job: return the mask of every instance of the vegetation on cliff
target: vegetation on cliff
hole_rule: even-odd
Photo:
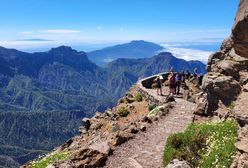
[[[236,154],[236,149],[234,145],[237,140],[237,135],[238,125],[235,120],[228,120],[224,121],[215,122],[199,123],[193,123],[189,125],[185,131],[181,133],[173,134],[168,138],[165,147],[163,159],[164,165],[166,165],[171,161],[176,158],[180,160],[184,160],[190,163],[194,167],[200,167],[209,168],[218,166],[219,167],[229,167],[232,163],[233,159],[231,158]]]
[[[62,151],[64,152],[56,153],[55,152],[45,156],[45,157],[40,158],[31,162],[30,168],[45,168],[50,164],[54,163],[56,161],[62,161],[68,159],[68,158],[70,155],[71,154],[67,151]]]

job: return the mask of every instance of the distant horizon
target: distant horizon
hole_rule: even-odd
[[[158,43],[152,42],[165,48],[159,52],[168,52],[172,53],[175,57],[183,59],[189,61],[193,60],[197,60],[202,62],[206,65],[209,56],[220,48],[221,42],[216,41],[206,42],[202,41],[198,42],[191,42],[187,41],[183,42],[174,42],[168,43],[170,42],[160,43]],[[82,51],[87,53],[92,51],[101,50],[106,48],[124,44],[129,43],[135,41],[141,41],[150,42],[152,41],[138,40],[131,40],[133,41],[115,43],[93,44],[89,44],[85,46],[73,46],[61,44],[59,44],[56,46],[48,47],[44,48],[40,48],[32,50],[25,50],[14,48],[10,48],[6,47],[4,48],[12,49],[16,49],[20,51],[29,53],[42,52],[46,52],[52,49],[53,48],[57,48],[63,46],[71,47],[71,48],[76,50],[78,51]],[[107,62],[111,62],[110,58]]]
[[[196,45],[209,45],[209,46],[222,43],[224,39],[220,39],[215,41],[186,41],[162,42],[157,42],[140,39],[136,39],[134,40],[119,41],[92,43],[70,44],[62,43],[54,44],[50,46],[43,47],[29,48],[26,49],[21,47],[16,47],[6,46],[0,45],[0,47],[3,47],[9,49],[14,49],[25,52],[31,52],[29,53],[36,52],[44,52],[48,51],[53,48],[57,48],[61,46],[67,46],[78,51],[90,52],[92,51],[99,50],[104,48],[111,47],[116,45],[120,45],[133,42],[134,41],[142,41],[149,42],[163,46],[169,46],[174,47],[187,48]],[[42,41],[46,41],[41,39],[40,39],[36,39],[42,42]],[[32,39],[27,39],[27,41],[32,41]],[[86,48],[84,49],[82,51],[82,48]]]
[[[0,46],[6,48],[11,49],[15,49],[26,52],[43,52],[48,50],[52,48],[56,48],[60,46],[69,46],[76,50],[88,52],[104,48],[131,42],[134,41],[145,41],[150,42],[161,45],[166,44],[173,46],[181,46],[202,45],[212,45],[217,43],[221,43],[224,39],[229,37],[229,34],[227,37],[223,38],[214,38],[194,40],[189,40],[169,41],[165,41],[167,40],[156,42],[158,41],[147,40],[141,39],[121,40],[90,42],[80,42],[76,43],[62,42],[58,42],[50,40],[40,39],[29,39],[13,41],[5,41],[6,44],[4,44],[0,40]]]
[[[104,0],[100,1],[94,0],[74,0],[69,2],[66,0],[27,0],[23,1],[15,0],[3,0],[1,3],[0,20],[1,18],[0,37],[0,46],[27,51],[37,51],[41,49],[51,48],[62,45],[75,46],[79,49],[81,45],[90,51],[100,47],[104,47],[108,45],[120,44],[137,39],[154,42],[158,44],[180,42],[197,42],[201,41],[208,42],[219,42],[230,35],[232,25],[239,1],[237,0],[229,1],[223,0],[202,2],[194,0],[190,0],[184,1],[180,0],[170,1],[159,0],[153,1],[145,1],[139,0],[135,1],[129,0],[124,1]]]

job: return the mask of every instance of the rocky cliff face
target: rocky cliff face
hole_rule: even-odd
[[[235,19],[235,22],[233,26],[232,37],[233,42],[233,46],[237,54],[243,57],[244,57],[248,58],[248,1],[246,0],[241,0],[239,7],[238,12]]]
[[[221,47],[220,51],[210,56],[208,61],[207,70],[208,72],[203,82],[203,89],[207,94],[208,104],[205,112],[210,114],[217,110],[220,104],[224,104],[225,106],[229,106],[233,101],[237,100],[238,96],[242,91],[248,80],[247,69],[248,71],[248,1],[244,0],[241,0],[238,12],[236,16],[231,36],[224,41]]]
[[[239,137],[236,146],[239,151],[233,164],[232,167],[248,167],[248,134],[247,136],[248,128],[248,109],[247,111],[248,103],[248,31],[248,0],[241,0],[239,6],[238,10],[232,30],[232,34],[223,43],[221,47],[220,51],[210,56],[208,61],[207,68],[207,72],[208,72],[203,81],[203,85],[202,87],[204,91],[202,98],[199,99],[199,102],[197,112],[206,115],[216,115],[220,117],[232,117],[236,118],[240,125]]]

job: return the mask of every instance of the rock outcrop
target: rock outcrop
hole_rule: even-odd
[[[236,15],[235,20],[230,37],[223,41],[220,51],[210,56],[208,61],[207,68],[207,74],[204,78],[202,87],[204,92],[199,100],[197,110],[194,114],[202,114],[210,116],[215,114],[221,118],[226,118],[230,117],[235,118],[238,122],[240,126],[238,142],[235,145],[238,151],[238,152],[231,167],[235,168],[238,167],[248,167],[248,135],[247,137],[248,129],[248,95],[247,91],[248,85],[248,0],[241,0],[239,6],[238,11]]]
[[[239,7],[238,13],[237,13],[233,27],[231,36],[225,40],[224,40],[220,51],[210,56],[208,61],[207,68],[208,73],[204,78],[202,88],[207,93],[206,97],[207,101],[207,105],[204,112],[207,114],[213,114],[213,112],[217,110],[220,104],[224,104],[226,106],[231,106],[232,102],[236,100],[247,82],[248,58],[248,2],[245,0],[241,0]]]
[[[109,155],[119,146],[129,140],[134,138],[138,132],[145,132],[147,128],[153,123],[153,119],[148,117],[147,115],[149,111],[148,108],[149,104],[147,103],[153,100],[151,97],[146,97],[147,95],[140,93],[140,90],[138,86],[133,86],[124,97],[120,99],[116,107],[111,108],[113,109],[108,109],[103,113],[97,113],[91,118],[83,118],[82,121],[84,125],[79,129],[80,135],[72,138],[65,143],[61,146],[56,149],[53,153],[58,154],[68,150],[70,156],[67,160],[63,160],[57,161],[49,167],[58,168],[75,167],[79,168],[84,167],[103,167]],[[167,115],[170,106],[166,107],[167,109],[159,110],[159,115],[161,112],[161,116]],[[143,99],[137,100],[134,98],[138,93]],[[30,167],[31,162],[22,167]]]
[[[80,135],[74,137],[53,151],[42,158],[48,160],[47,158],[65,153],[69,154],[65,159],[57,160],[48,166],[52,168],[63,168],[74,167],[78,168],[85,167],[103,167],[104,165],[108,167],[118,167],[117,165],[137,164],[135,160],[137,159],[145,167],[150,167],[156,165],[162,164],[161,156],[166,138],[172,133],[184,130],[188,124],[193,121],[193,110],[196,106],[196,104],[183,99],[183,96],[173,98],[174,101],[171,102],[164,96],[157,95],[156,89],[151,89],[150,86],[152,83],[154,76],[138,81],[137,84],[130,88],[124,97],[119,100],[116,106],[102,113],[96,112],[92,118],[83,118],[82,121],[84,125],[79,129]],[[136,155],[139,154],[140,158],[129,157],[129,160],[124,156],[120,158],[118,154],[123,154],[125,150],[126,155],[132,154]],[[124,147],[129,144],[142,144],[144,148],[138,147],[137,149]],[[31,161],[23,166],[23,168],[30,166],[40,161]],[[168,93],[168,87],[163,87],[163,92],[164,94]],[[164,79],[167,79],[169,73],[162,73]],[[144,150],[148,153],[144,159]],[[182,94],[187,90],[181,89]],[[143,163],[146,159],[151,161]],[[157,151],[153,151],[154,145]],[[125,163],[117,159],[125,160]],[[154,152],[154,155],[148,154]],[[152,159],[156,156],[155,160]]]
[[[248,1],[246,0],[241,0],[239,7],[238,12],[235,19],[235,22],[233,26],[232,36],[233,42],[233,47],[238,55],[248,58]]]

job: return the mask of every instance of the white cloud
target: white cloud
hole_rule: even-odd
[[[207,30],[194,30],[184,31],[184,33],[198,33],[211,32],[228,32],[231,30],[229,29],[209,29]]]
[[[102,60],[104,61],[102,62],[108,63],[113,61],[115,59],[111,58],[107,58]]]
[[[20,50],[25,50],[27,49],[47,47],[59,45],[60,43],[56,41],[34,41],[30,40],[32,41],[22,40],[18,40],[16,41],[0,41],[0,46],[2,46],[8,48],[14,48]]]
[[[188,61],[193,60],[198,60],[204,62],[202,63],[206,63],[208,59],[209,56],[213,53],[215,52],[207,51],[199,50],[195,49],[181,48],[179,48],[171,46],[165,45],[161,45],[165,47],[166,48],[162,51],[166,51],[171,53],[178,58],[180,58]]]
[[[29,35],[33,33],[32,31],[22,31],[24,32],[19,32],[24,35]]]
[[[76,30],[64,29],[51,29],[47,30],[41,30],[37,32],[46,33],[61,34],[71,34],[80,33],[81,31],[80,30]]]

